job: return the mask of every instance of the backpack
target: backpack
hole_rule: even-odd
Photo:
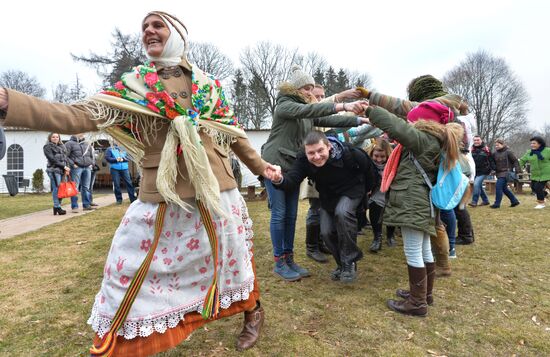
[[[432,216],[435,216],[433,208],[434,205],[443,210],[450,210],[455,208],[460,202],[469,184],[469,180],[463,173],[459,162],[457,161],[455,166],[451,170],[447,171],[444,166],[445,158],[444,154],[441,152],[437,176],[436,184],[432,185],[426,173],[411,152],[410,156],[415,165],[422,175],[426,183],[430,189],[430,196]]]

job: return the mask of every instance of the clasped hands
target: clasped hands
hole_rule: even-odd
[[[265,179],[266,178],[275,183],[277,183],[281,181],[283,177],[282,173],[281,168],[279,165],[275,165],[268,163],[267,163],[266,167],[263,172],[262,175]]]

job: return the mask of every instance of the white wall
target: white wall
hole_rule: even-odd
[[[48,132],[38,131],[23,131],[5,130],[7,148],[13,144],[18,144],[23,148],[24,164],[24,177],[31,180],[27,192],[32,191],[32,176],[35,170],[40,168],[40,169],[44,170],[44,186],[46,191],[49,191],[50,183],[46,172],[47,162],[43,152],[43,147],[47,141]],[[0,193],[8,193],[4,178],[1,175],[5,175],[7,172],[7,153],[6,156],[0,161]],[[61,135],[62,140],[68,140],[71,135]]]
[[[270,132],[269,130],[246,130],[249,140],[256,151],[260,154],[261,150],[261,146],[266,142],[269,136]],[[241,161],[241,170],[243,177],[242,182],[242,186],[245,187],[252,185],[256,186],[260,186],[259,182],[256,175],[254,175]]]

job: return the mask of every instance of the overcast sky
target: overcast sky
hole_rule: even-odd
[[[94,91],[101,83],[94,71],[72,60],[70,54],[106,53],[110,49],[111,33],[116,25],[125,33],[138,32],[144,15],[151,10],[163,10],[177,16],[188,26],[190,41],[209,42],[217,46],[238,65],[239,52],[245,47],[266,40],[291,48],[298,47],[301,53],[318,52],[333,66],[369,73],[377,90],[387,94],[404,97],[407,82],[416,76],[429,73],[439,78],[466,58],[466,54],[482,49],[504,59],[523,83],[530,97],[528,118],[530,126],[536,128],[550,122],[550,107],[547,97],[550,91],[550,1],[485,1],[481,0],[443,1],[302,1],[298,0],[258,1],[144,1],[140,0],[130,1],[42,1],[6,0],[1,5],[3,31],[0,37],[0,72],[12,69],[24,71],[36,77],[51,97],[51,90],[58,82],[71,83],[78,73],[88,91]]]

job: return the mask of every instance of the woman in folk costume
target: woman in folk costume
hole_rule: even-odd
[[[186,29],[177,18],[162,12],[150,12],[142,22],[142,40],[150,61],[123,75],[120,82],[83,102],[71,105],[49,103],[12,90],[0,89],[0,124],[69,133],[102,130],[116,139],[142,166],[142,178],[139,199],[131,204],[115,234],[104,269],[104,278],[88,321],[96,333],[91,355],[146,356],[171,348],[187,338],[192,332],[207,322],[244,311],[245,325],[237,340],[237,349],[242,350],[252,347],[258,338],[265,315],[260,305],[253,258],[251,221],[245,204],[236,186],[227,156],[229,148],[255,173],[269,178],[278,168],[267,163],[255,152],[228,105],[219,81],[188,62],[186,56],[187,48]]]
[[[424,317],[427,313],[427,305],[433,303],[432,293],[435,275],[435,264],[431,249],[430,236],[435,234],[435,212],[430,200],[430,191],[417,164],[421,166],[433,184],[436,179],[441,150],[445,153],[447,169],[454,167],[458,159],[458,143],[463,134],[461,124],[449,123],[455,117],[449,108],[437,102],[423,102],[407,114],[408,123],[380,107],[369,106],[366,113],[371,123],[384,131],[400,143],[392,153],[386,167],[393,170],[385,170],[380,190],[384,192],[389,189],[383,217],[384,225],[401,227],[404,244],[404,250],[408,266],[409,284],[409,291],[400,289],[395,293],[405,300],[388,300],[388,305],[392,310],[404,314]]]

